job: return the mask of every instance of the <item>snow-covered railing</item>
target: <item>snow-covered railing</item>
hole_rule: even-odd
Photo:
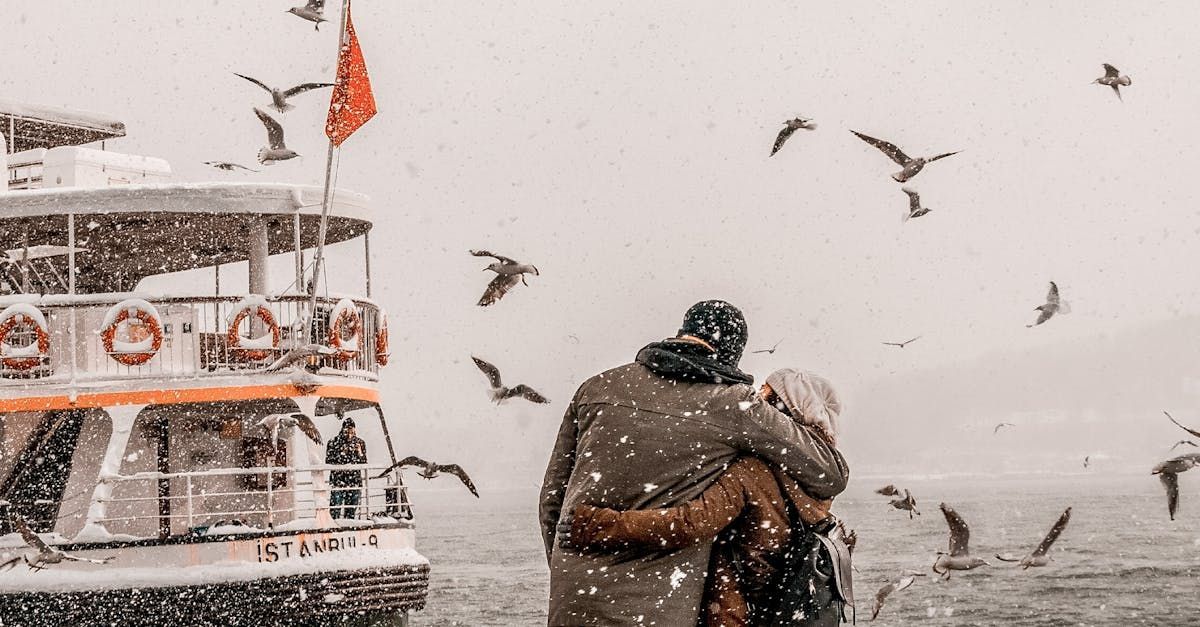
[[[77,381],[222,375],[266,370],[294,349],[317,346],[320,354],[298,360],[290,366],[305,366],[320,373],[374,379],[382,361],[377,354],[385,323],[382,310],[368,300],[319,298],[313,322],[308,326],[308,297],[301,295],[271,296],[160,296],[125,294],[18,296],[0,299],[0,310],[17,302],[37,308],[49,323],[50,348],[38,368],[12,369],[0,364],[0,384],[73,379]],[[31,333],[12,333],[6,353],[30,352]]]
[[[112,530],[118,528],[145,533],[152,529],[171,528],[170,535],[202,532],[215,522],[237,520],[244,525],[271,529],[298,520],[320,520],[337,508],[344,519],[367,520],[384,516],[395,518],[406,517],[409,505],[407,487],[403,485],[399,469],[378,477],[390,466],[379,464],[330,465],[320,464],[300,467],[223,468],[186,472],[144,472],[103,477],[101,481],[113,485],[113,494],[121,493],[133,495],[101,499],[106,515],[94,521]],[[247,485],[254,481],[261,481],[261,487],[222,491],[203,488],[205,481],[231,477],[240,479]],[[342,488],[329,486],[328,475],[330,471],[351,471],[360,473],[362,485],[356,488]],[[331,504],[331,494],[339,491],[356,492],[359,496],[357,505]],[[114,489],[123,484],[124,490]]]

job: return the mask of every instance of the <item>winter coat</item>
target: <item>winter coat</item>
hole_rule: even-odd
[[[554,536],[560,512],[582,503],[622,510],[678,506],[700,495],[739,454],[752,454],[781,467],[814,498],[831,498],[845,489],[849,471],[839,453],[766,403],[746,384],[714,383],[701,377],[663,377],[648,368],[659,362],[639,356],[639,361],[599,374],[580,385],[564,417],[541,491],[540,521],[550,568],[549,625],[656,625],[660,627],[692,627],[697,624],[712,542],[703,542],[676,550],[648,554],[633,551],[586,555],[556,547]]]
[[[365,452],[365,442],[359,437],[347,437],[344,433],[340,433],[328,442],[326,453],[326,464],[336,465],[349,464],[364,464],[368,461]],[[334,487],[356,487],[362,485],[362,472],[352,470],[344,470],[342,471],[331,471],[329,477],[330,484]]]

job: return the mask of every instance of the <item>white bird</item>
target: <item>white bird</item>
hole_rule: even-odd
[[[257,79],[244,75],[235,72],[234,74],[260,87],[271,94],[272,102],[271,107],[281,113],[291,110],[295,107],[287,102],[287,98],[309,91],[322,88],[335,86],[333,83],[304,83],[285,90],[270,87]]]
[[[1046,566],[1051,559],[1047,553],[1069,522],[1072,507],[1068,507],[1060,516],[1056,522],[1032,553],[1021,558],[1015,558],[1007,556],[996,555],[996,559],[1007,562],[1019,562],[1022,569]]]
[[[319,430],[311,419],[303,413],[293,413],[289,414],[271,414],[258,421],[257,425],[269,431],[273,447],[278,450],[279,433],[282,428],[293,428],[297,427],[309,438],[318,445],[322,444],[323,440]]]
[[[920,515],[916,508],[916,503],[915,499],[911,494],[908,489],[904,489],[904,497],[897,496],[888,503],[895,509],[909,512],[910,520],[912,519],[914,514]]]
[[[907,345],[921,338],[923,336],[917,336],[902,342],[881,342],[881,344],[897,347],[903,349]]]
[[[35,533],[31,530],[23,519],[13,513],[10,517],[12,524],[18,531],[26,543],[38,552],[31,560],[27,554],[22,558],[31,570],[42,570],[47,565],[60,563],[64,561],[73,561],[97,564],[105,564],[112,560],[115,556],[97,559],[80,557],[62,551],[48,545]],[[16,557],[0,566],[0,569],[14,565]]]
[[[260,170],[252,169],[234,162],[220,161],[207,161],[203,164],[225,171],[231,171],[238,169],[246,170],[250,172],[260,172]]]
[[[1187,432],[1191,435],[1195,437],[1200,437],[1200,431],[1195,430],[1185,426],[1180,423],[1173,418],[1170,413],[1164,410],[1163,412],[1168,418],[1174,424]]]
[[[433,479],[443,472],[454,475],[459,478],[472,494],[479,498],[479,493],[465,470],[456,464],[438,464],[426,461],[416,456],[409,456],[392,465],[375,477],[377,479],[384,477],[394,469],[406,466],[420,466],[423,470],[417,474],[426,479]]]
[[[1200,464],[1200,453],[1189,453],[1158,463],[1152,470],[1152,474],[1157,474],[1167,493],[1167,500],[1169,516],[1173,521],[1178,505],[1179,497],[1178,474],[1186,471]]]
[[[902,167],[901,171],[891,175],[897,182],[903,183],[917,175],[928,163],[956,154],[960,151],[944,153],[928,158],[921,157],[913,158],[906,155],[903,151],[893,144],[851,130],[852,133],[864,141],[878,149]]]
[[[526,274],[539,275],[538,269],[531,264],[520,263],[510,258],[495,254],[485,250],[469,250],[470,254],[479,257],[491,257],[497,260],[486,267],[484,271],[490,270],[496,273],[496,277],[489,283],[484,293],[478,302],[477,306],[488,306],[497,302],[509,291],[519,283],[528,285],[524,278]]]
[[[929,208],[921,206],[919,195],[917,191],[909,187],[902,187],[901,189],[909,198],[909,208],[905,213],[902,221],[906,222],[910,219],[917,218],[925,215],[931,211]]]
[[[1069,304],[1065,301],[1061,300],[1058,287],[1055,282],[1050,281],[1045,303],[1034,309],[1041,312],[1034,324],[1025,326],[1032,327],[1040,325],[1047,321],[1056,314],[1069,314],[1071,310]]]
[[[997,434],[1000,429],[1004,427],[1012,427],[1016,425],[1012,423],[1002,422],[995,425],[993,432],[994,435]]]
[[[503,385],[500,372],[495,366],[479,358],[472,356],[474,362],[487,378],[491,387],[490,392],[492,400],[498,404],[510,398],[518,396],[535,403],[549,403],[549,400],[531,388],[523,384],[508,388]]]
[[[905,590],[915,582],[915,578],[921,576],[925,576],[925,574],[910,570],[902,571],[900,576],[882,587],[877,591],[874,605],[872,609],[871,621],[876,619],[886,600],[891,594]]]
[[[777,348],[786,338],[784,338],[775,343],[776,344],[769,349],[764,349],[751,351],[752,354],[758,354],[762,353],[773,354]]]
[[[777,153],[792,134],[798,129],[813,130],[817,127],[816,123],[811,120],[798,117],[784,122],[784,128],[779,132],[769,156],[772,156]]]
[[[296,152],[287,148],[284,142],[284,132],[282,126],[269,115],[258,108],[254,108],[255,113],[267,129],[268,146],[259,150],[258,159],[261,164],[272,165],[276,162],[290,159],[300,156]]]
[[[325,0],[307,0],[306,6],[300,7],[294,7],[286,11],[308,21],[314,22],[314,28],[319,31],[319,24],[328,21],[323,16]]]
[[[1104,62],[1105,76],[1093,80],[1093,84],[1100,84],[1110,86],[1119,99],[1123,101],[1122,95],[1120,91],[1120,86],[1130,86],[1132,81],[1129,76],[1123,75],[1113,66]]]
[[[969,555],[969,528],[961,516],[945,503],[938,504],[946,519],[949,529],[949,541],[948,552],[938,552],[932,571],[940,575],[944,579],[949,579],[952,570],[969,570],[980,566],[989,565],[984,559]]]

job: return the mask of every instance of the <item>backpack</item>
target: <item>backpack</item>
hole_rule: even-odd
[[[771,607],[763,608],[756,623],[776,627],[833,627],[845,620],[845,607],[850,606],[853,614],[853,597],[849,549],[834,530],[834,522],[829,522],[815,528],[803,527],[803,532],[796,534],[784,554],[783,567],[778,577],[777,594]]]

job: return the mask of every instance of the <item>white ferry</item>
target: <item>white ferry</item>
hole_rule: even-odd
[[[325,240],[330,243],[360,240],[365,296],[323,296],[310,300],[304,269],[318,241],[322,188],[256,183],[172,183],[170,165],[163,160],[106,151],[104,142],[126,134],[120,121],[59,109],[0,101],[0,125],[7,184],[0,186],[0,577],[0,625],[160,625],[407,624],[410,612],[424,608],[429,562],[415,550],[412,516],[391,436],[378,391],[378,375],[388,359],[386,316],[370,297],[369,234],[372,226],[365,196],[334,191]],[[326,447],[350,419],[365,444],[367,463],[327,465]],[[202,270],[194,293],[150,293],[139,288],[148,278],[187,270]],[[331,498],[330,472],[360,478],[351,500]],[[233,264],[248,266],[247,290],[221,284],[221,268]],[[286,420],[276,439],[263,419],[280,413],[318,432],[320,442]],[[269,282],[269,258],[289,255],[286,281]],[[288,281],[293,286],[277,294],[267,287]]]

